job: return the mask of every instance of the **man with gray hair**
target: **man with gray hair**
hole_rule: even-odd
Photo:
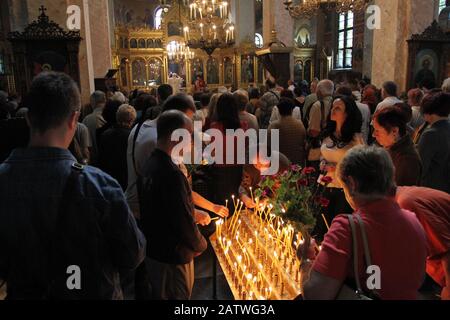
[[[450,93],[450,78],[448,78],[444,80],[442,87],[442,91],[446,93]]]
[[[92,145],[91,156],[91,163],[94,164],[98,161],[98,148],[96,136],[96,131],[104,126],[106,122],[102,115],[106,102],[106,96],[104,92],[100,91],[95,91],[90,98],[90,102],[93,112],[89,115],[83,120],[83,124],[88,128],[91,140]]]
[[[358,269],[357,277],[362,280],[361,284],[362,294],[371,294],[383,300],[417,300],[418,291],[424,281],[427,252],[427,244],[424,230],[414,213],[401,209],[394,198],[396,190],[394,178],[394,166],[388,153],[383,149],[375,147],[355,147],[349,151],[339,166],[337,175],[343,186],[348,201],[356,212],[352,216],[340,215],[335,218],[322,244],[322,249],[316,257],[311,257],[313,262],[302,263],[303,278],[308,280],[302,283],[304,298],[310,300],[331,300],[339,298],[342,287],[346,280],[355,278],[352,258],[356,253],[361,266],[365,256],[365,246],[371,257],[370,265]],[[365,237],[358,237],[358,253],[353,252],[351,221],[361,227],[356,227],[357,233],[364,233]],[[311,270],[309,280],[307,274]]]
[[[320,159],[321,153],[320,148],[321,144],[318,138],[323,130],[325,129],[327,123],[327,119],[331,109],[332,105],[334,89],[334,83],[330,80],[323,80],[318,83],[316,92],[318,100],[311,108],[310,112],[306,115],[308,131],[307,132],[309,139],[309,145],[308,160],[315,166]]]
[[[239,89],[233,93],[233,95],[237,102],[239,111],[239,115],[240,121],[243,121],[247,123],[249,128],[252,129],[256,130],[258,132],[259,128],[258,121],[256,117],[246,111],[246,108],[249,103],[249,99],[247,90]]]

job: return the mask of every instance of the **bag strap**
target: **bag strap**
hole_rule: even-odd
[[[354,275],[357,288],[357,292],[358,294],[363,292],[359,276],[359,270],[358,249],[358,238],[357,238],[355,222],[354,223],[353,215],[347,215],[347,217],[349,221],[352,235],[353,253],[353,263]]]
[[[47,299],[52,298],[52,288],[56,280],[55,278],[57,274],[56,265],[56,258],[55,254],[57,244],[54,238],[61,227],[62,219],[68,208],[71,204],[70,198],[74,193],[76,187],[79,182],[79,178],[81,174],[86,167],[80,163],[74,162],[71,167],[70,173],[66,181],[65,186],[63,190],[60,202],[57,213],[54,233],[50,239],[50,244],[48,256],[48,260],[50,273],[47,290]]]
[[[320,100],[321,108],[321,121],[320,123],[321,131],[325,128],[326,124],[324,127],[324,122],[326,122],[325,109],[325,105],[323,100]]]
[[[278,102],[280,102],[280,99],[278,95],[274,92],[270,90],[268,91],[275,96]]]
[[[137,170],[136,157],[135,158],[136,145],[139,133],[144,123],[145,122],[140,122],[136,128],[136,130],[133,138],[132,153],[132,159],[134,170],[136,174],[136,176],[139,176],[139,174]]]
[[[358,213],[356,216],[357,222],[359,225],[360,230],[361,232],[363,243],[364,252],[364,256],[366,261],[367,266],[371,266],[372,264],[371,256],[369,247],[368,242],[367,234],[365,228],[363,221],[360,215]]]

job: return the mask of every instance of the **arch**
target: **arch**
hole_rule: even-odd
[[[257,48],[262,48],[264,43],[263,40],[263,38],[261,34],[259,33],[255,33],[255,44]]]
[[[155,48],[155,44],[153,40],[154,39],[147,39],[147,48]]]
[[[146,86],[147,82],[146,61],[142,58],[137,58],[132,61],[131,67],[132,71],[132,82],[133,86]]]
[[[155,46],[153,47],[158,48],[163,48],[162,40],[161,39],[158,39],[154,40]]]
[[[303,26],[299,28],[295,36],[295,40],[298,46],[300,46],[309,45],[311,41],[311,34],[308,27],[307,26]]]
[[[162,84],[163,72],[163,62],[159,58],[153,57],[148,59],[148,64],[147,62],[148,70],[148,82],[147,80],[148,85],[152,86],[156,85],[160,85]]]
[[[146,43],[145,39],[139,39],[138,44],[138,48],[141,49],[145,49],[146,47]]]
[[[136,49],[138,48],[138,44],[137,39],[132,38],[130,41],[130,48],[132,49]]]
[[[232,84],[233,82],[233,76],[234,72],[233,71],[234,67],[232,58],[228,57],[225,57],[224,60],[224,84]]]
[[[204,70],[203,59],[201,58],[194,58],[191,64],[191,70],[192,84],[194,84],[198,75],[199,76],[203,79],[204,79]]]
[[[207,59],[207,83],[210,84],[219,84],[219,64],[217,59],[212,57],[209,57],[208,61]]]
[[[165,10],[161,7],[157,7],[155,10],[154,15],[154,28],[160,30],[162,26],[162,19],[164,11]]]
[[[298,83],[305,79],[304,78],[303,70],[304,68],[303,61],[301,60],[296,60],[294,66],[294,80],[297,84]]]
[[[306,80],[309,84],[312,80],[312,65],[312,61],[313,60],[309,59],[304,62],[304,80]]]

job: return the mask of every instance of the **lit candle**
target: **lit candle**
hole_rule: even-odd
[[[203,29],[204,26],[203,23],[200,23],[201,36],[203,37],[204,36]]]

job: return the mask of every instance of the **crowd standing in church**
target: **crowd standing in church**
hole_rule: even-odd
[[[400,100],[398,84],[387,80],[380,89],[365,81],[334,82],[328,79],[297,83],[282,88],[272,79],[266,80],[264,93],[254,87],[238,89],[232,92],[225,88],[212,92],[200,76],[195,82],[196,94],[192,97],[165,83],[152,92],[134,91],[129,95],[121,91],[92,93],[89,106],[81,108],[79,91],[73,81],[62,73],[43,73],[33,81],[29,94],[23,101],[0,91],[0,118],[3,123],[19,118],[30,124],[31,136],[28,146],[21,144],[0,164],[0,277],[7,281],[8,299],[70,297],[70,291],[50,285],[62,275],[60,269],[53,274],[50,267],[57,252],[63,259],[54,263],[59,267],[67,260],[76,256],[94,270],[80,298],[117,299],[191,299],[194,282],[194,260],[207,248],[212,218],[229,216],[233,211],[225,203],[231,194],[239,195],[250,209],[254,204],[248,196],[248,186],[256,186],[261,177],[262,164],[211,164],[201,176],[207,189],[199,188],[197,177],[181,162],[175,164],[169,156],[175,144],[170,138],[175,130],[182,128],[192,131],[193,121],[199,121],[204,130],[215,129],[223,133],[226,146],[226,130],[268,129],[270,135],[278,129],[280,140],[280,158],[285,169],[291,164],[314,168],[317,178],[329,177],[332,182],[326,187],[325,196],[330,202],[323,216],[330,226],[330,231],[324,221],[318,221],[314,234],[318,241],[324,239],[321,252],[301,269],[312,276],[303,284],[305,299],[336,299],[344,282],[351,277],[351,238],[346,213],[361,217],[366,227],[373,259],[383,270],[382,291],[372,293],[382,299],[415,299],[427,273],[440,288],[441,299],[449,299],[450,273],[450,79],[445,80],[441,88],[415,88],[406,93],[407,101]],[[84,257],[81,251],[69,252],[68,246],[76,243],[87,250]],[[131,294],[125,288],[124,279],[131,273],[133,281]],[[66,236],[60,233],[69,222],[75,227]],[[64,240],[57,246],[47,233]],[[83,214],[75,217],[73,208],[82,208]]]

